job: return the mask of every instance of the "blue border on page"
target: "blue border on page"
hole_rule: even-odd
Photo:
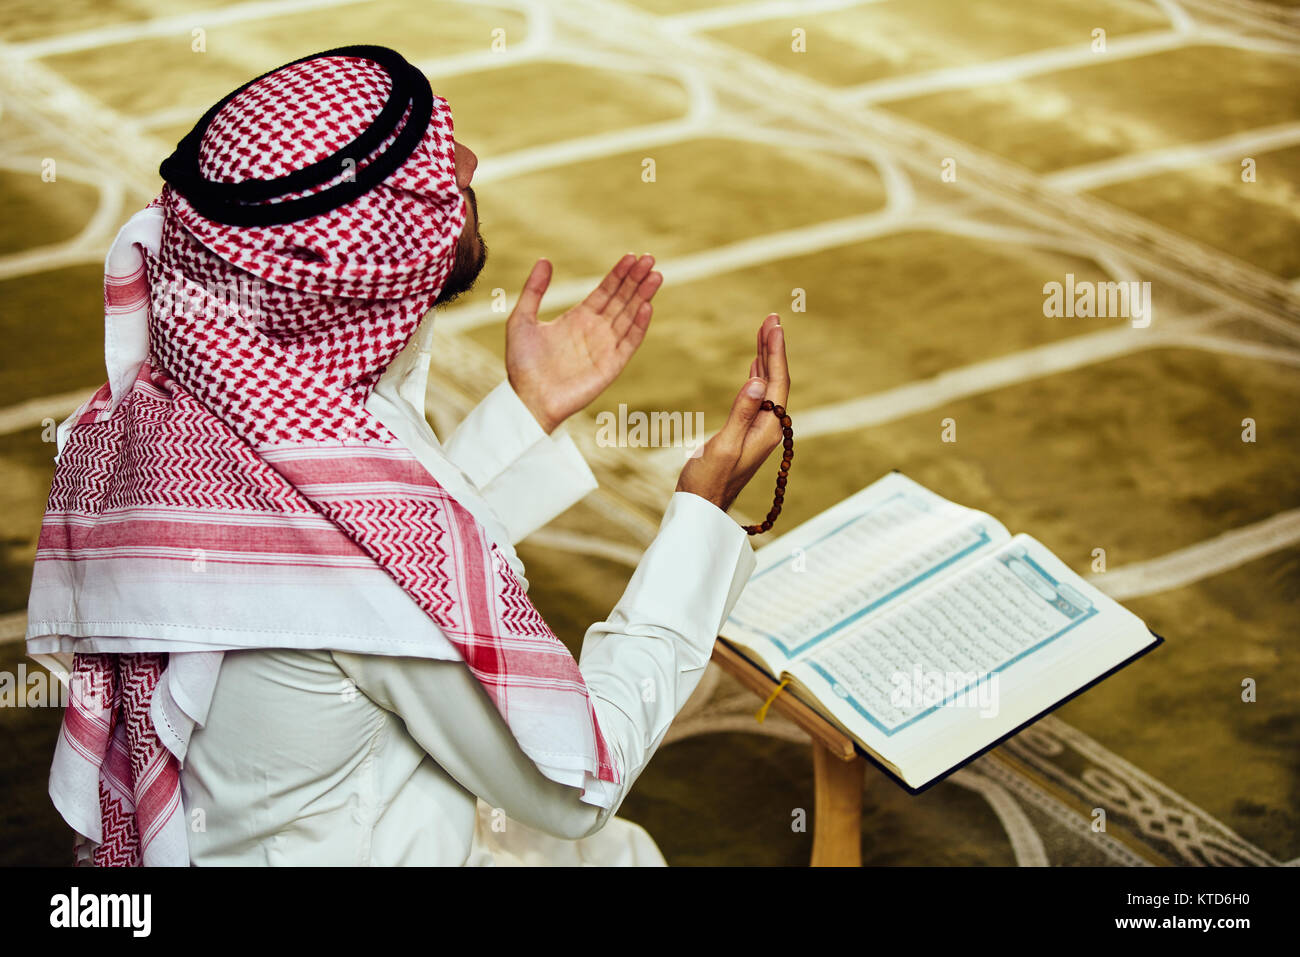
[[[1039,650],[1097,614],[1097,607],[1089,602],[1086,609],[1078,606],[1076,602],[1062,593],[1063,589],[1085,601],[1088,600],[1068,585],[1064,586],[1020,548],[1017,553],[997,556],[999,560],[1010,569],[1012,560],[1020,560],[1048,582],[1056,593],[1055,599],[1044,599],[1071,618],[1069,624],[1031,647],[1026,649],[940,702],[891,729],[886,727],[815,661],[809,660],[808,664],[829,684],[833,692],[846,701],[875,727],[887,736],[896,734],[954,700],[979,683],[988,680],[990,675],[1004,670],[1029,655]]]

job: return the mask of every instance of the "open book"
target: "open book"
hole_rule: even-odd
[[[759,549],[757,569],[720,634],[775,678],[789,679],[788,690],[846,732],[874,760],[915,793],[1161,642],[1138,618],[1075,574],[1041,544],[1025,534],[1013,536],[990,515],[954,504],[895,472]]]

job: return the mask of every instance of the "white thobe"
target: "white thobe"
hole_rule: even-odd
[[[704,673],[717,634],[755,565],[744,529],[715,506],[694,494],[674,493],[658,532],[609,617],[586,630],[579,662],[599,723],[623,776],[607,809],[582,802],[579,790],[550,780],[522,752],[500,714],[462,662],[301,650],[230,651],[225,654],[205,725],[193,732],[180,777],[189,822],[191,860],[198,865],[261,865],[660,864],[663,856],[642,829],[613,815]],[[440,484],[472,513],[522,576],[513,544],[597,487],[573,440],[559,432],[548,437],[506,382],[489,394],[442,446],[423,416],[432,316],[377,385],[367,407],[416,455]]]

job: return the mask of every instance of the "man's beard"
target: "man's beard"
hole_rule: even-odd
[[[480,233],[476,197],[472,188],[467,187],[465,191],[474,214],[475,230],[473,237],[465,230],[458,239],[453,265],[441,290],[435,301],[435,305],[447,305],[472,289],[486,262],[488,249]]]

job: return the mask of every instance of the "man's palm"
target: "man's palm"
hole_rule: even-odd
[[[662,282],[662,275],[652,271],[654,260],[648,255],[637,258],[630,254],[623,257],[587,297],[555,320],[541,323],[536,317],[553,272],[550,262],[541,259],[535,264],[506,326],[506,365],[510,385],[548,433],[571,415],[587,406],[619,375],[643,339],[653,313],[650,301]]]

